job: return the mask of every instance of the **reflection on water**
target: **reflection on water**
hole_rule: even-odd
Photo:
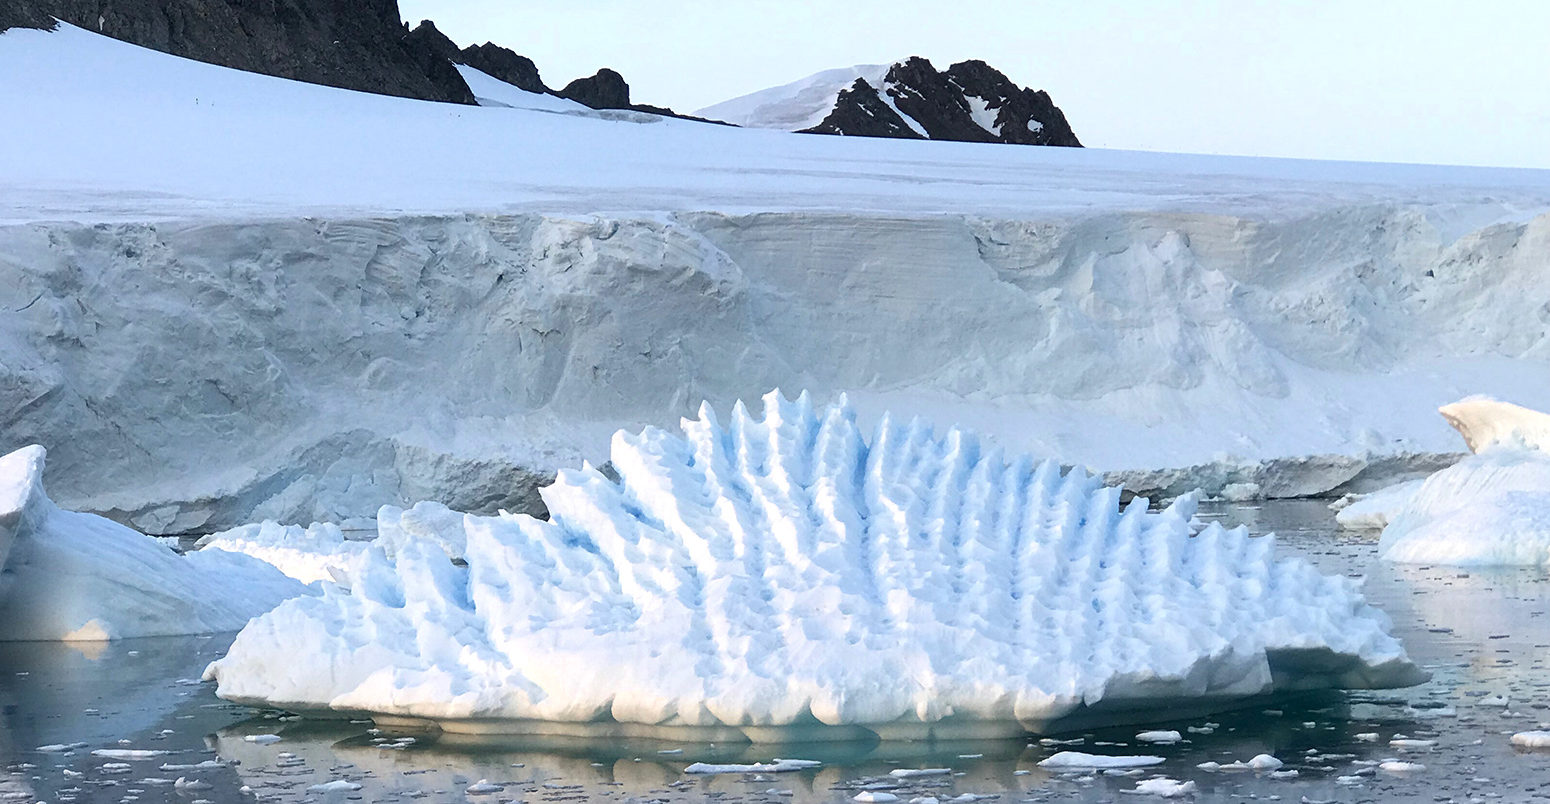
[[[1374,561],[1376,534],[1338,534],[1322,502],[1289,501],[1261,505],[1208,507],[1205,515],[1281,535],[1282,549],[1305,555],[1327,572],[1368,575],[1367,595],[1390,614],[1413,657],[1434,673],[1430,683],[1408,690],[1309,697],[1239,712],[1155,726],[1183,731],[1188,741],[1174,745],[1138,745],[1134,728],[1096,730],[1064,736],[1081,744],[1061,746],[1028,741],[760,746],[540,739],[495,742],[375,731],[368,722],[302,720],[225,704],[195,678],[231,637],[133,640],[102,647],[95,655],[62,645],[0,645],[0,802],[292,801],[690,801],[847,802],[864,790],[944,801],[967,794],[1013,801],[1113,801],[1153,774],[1196,781],[1198,800],[1273,799],[1286,801],[1433,800],[1526,800],[1550,793],[1550,753],[1520,753],[1508,746],[1507,735],[1550,721],[1550,679],[1543,666],[1550,648],[1550,585],[1543,570],[1479,570],[1383,565]],[[1126,774],[1046,773],[1036,763],[1062,748],[1099,753],[1148,753],[1166,758],[1160,766]],[[689,762],[766,762],[777,757],[821,760],[822,768],[783,774],[684,775]],[[1264,752],[1286,763],[1277,773],[1209,772],[1196,765],[1246,760]],[[952,768],[951,774],[898,780],[890,770],[925,767]],[[1405,773],[1379,769],[1390,758],[1425,766]],[[98,756],[101,749],[165,753]],[[332,782],[347,782],[331,792],[308,789]],[[1421,742],[1392,747],[1393,738]]]

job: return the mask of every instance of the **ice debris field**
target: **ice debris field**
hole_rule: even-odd
[[[205,671],[228,700],[300,710],[368,714],[384,723],[424,722],[448,731],[609,736],[687,735],[712,740],[985,738],[1235,706],[1259,696],[1295,690],[1405,686],[1425,679],[1349,579],[1323,576],[1301,559],[1277,559],[1274,539],[1209,525],[1194,534],[1192,496],[1156,513],[1084,472],[982,446],[973,434],[885,418],[867,438],[847,402],[815,408],[805,394],[790,402],[772,391],[759,418],[737,404],[724,426],[707,406],[676,435],[653,428],[615,435],[610,456],[617,483],[589,467],[565,471],[542,492],[551,520],[521,515],[437,517],[447,536],[371,547],[335,568],[321,595],[294,598],[244,627],[229,652]],[[447,544],[461,545],[464,567],[452,562]]]

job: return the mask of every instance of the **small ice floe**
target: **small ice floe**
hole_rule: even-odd
[[[912,778],[947,775],[953,772],[950,768],[920,768],[916,769],[906,768],[898,768],[890,771],[890,776],[897,778]]]
[[[1397,737],[1389,741],[1390,747],[1397,748],[1404,750],[1419,750],[1435,748],[1438,744],[1436,740],[1400,738]]]
[[[307,792],[319,792],[324,793],[359,790],[363,787],[359,784],[343,779],[338,779],[324,783],[312,785],[307,788]]]
[[[173,784],[175,789],[182,791],[211,789],[212,785],[206,782],[195,779],[189,779],[180,775]]]
[[[1216,727],[1209,725],[1197,727],[1193,726],[1187,727],[1187,733],[1194,734],[1208,735],[1214,733]]]
[[[898,796],[891,793],[880,791],[864,791],[854,795],[853,800],[859,802],[869,802],[873,804],[878,804],[884,802],[896,802],[900,800]]]
[[[1378,768],[1383,771],[1391,773],[1411,773],[1425,770],[1426,766],[1423,764],[1393,759],[1387,759],[1379,763]]]
[[[655,752],[660,755],[679,755],[685,752],[682,748],[678,748],[674,749],[665,749]]]
[[[1489,707],[1506,708],[1510,703],[1509,697],[1503,695],[1491,695],[1481,698],[1476,705]]]
[[[772,763],[726,764],[693,763],[683,771],[690,774],[760,773],[774,773],[798,771],[822,766],[820,761],[776,758]]]
[[[963,759],[978,759],[984,756],[982,753],[975,753],[973,754],[961,754],[956,758]]]
[[[491,783],[486,779],[480,779],[479,781],[464,788],[465,793],[471,795],[484,795],[496,793],[504,791],[505,787],[501,785]]]
[[[146,760],[166,755],[171,752],[164,750],[130,749],[94,749],[91,754],[100,758],[132,760]]]
[[[1343,785],[1353,785],[1360,784],[1366,780],[1363,776],[1355,775],[1342,775],[1336,777],[1336,782]]]
[[[1358,742],[1376,742],[1379,738],[1379,734],[1375,732],[1367,732],[1363,733],[1358,733],[1352,736]]]
[[[1102,775],[1109,777],[1118,777],[1125,778],[1142,776],[1145,772],[1140,769],[1107,769],[1102,771]]]
[[[218,760],[206,760],[199,763],[189,764],[181,764],[165,763],[159,766],[159,770],[166,772],[182,772],[198,770],[205,770],[222,768],[226,767],[225,763]]]
[[[280,742],[282,738],[274,734],[260,734],[256,735],[248,735],[243,738],[245,742],[253,743],[261,745],[266,745]]]
[[[1280,760],[1268,754],[1260,754],[1247,761],[1236,761],[1225,764],[1210,761],[1197,764],[1197,768],[1208,772],[1225,771],[1251,771],[1260,772],[1273,771],[1281,768],[1284,763]]]
[[[1037,763],[1039,767],[1050,769],[1095,770],[1114,768],[1127,768],[1144,767],[1159,764],[1165,761],[1163,757],[1140,755],[1125,756],[1121,755],[1097,755],[1071,751],[1061,751]]]
[[[1268,774],[1270,778],[1279,779],[1289,779],[1298,777],[1300,773],[1296,770],[1281,770],[1279,771],[1274,771]]]
[[[993,794],[985,794],[963,793],[946,800],[950,804],[971,804],[978,801],[987,800],[998,798],[998,796]]]
[[[81,742],[76,743],[62,744],[52,744],[40,746],[35,749],[37,752],[46,753],[67,753],[87,746],[87,743]]]
[[[1169,744],[1181,742],[1183,738],[1181,733],[1175,730],[1155,730],[1153,731],[1145,731],[1137,734],[1135,738],[1138,742],[1160,744]]]
[[[1550,731],[1535,730],[1515,733],[1511,736],[1510,741],[1512,745],[1524,748],[1539,749],[1550,748]]]
[[[1084,744],[1085,738],[1081,737],[1066,739],[1060,739],[1047,737],[1039,739],[1038,744],[1046,747]]]
[[[1134,794],[1158,796],[1165,798],[1175,798],[1192,794],[1196,791],[1197,786],[1194,781],[1180,781],[1163,777],[1159,777],[1138,782],[1134,790],[1126,791]]]
[[[790,789],[769,788],[764,791],[764,795],[768,795],[780,797],[789,797],[794,796],[794,790]]]

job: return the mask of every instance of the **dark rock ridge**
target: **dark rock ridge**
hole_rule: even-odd
[[[1081,147],[1063,114],[1045,92],[1021,88],[983,61],[964,61],[940,73],[924,58],[914,57],[892,65],[879,88],[860,78],[837,96],[834,109],[821,123],[805,132],[842,135]]]
[[[450,62],[409,33],[400,19],[396,0],[5,0],[0,3],[0,31],[12,27],[51,28],[54,18],[125,41],[179,56],[238,69],[341,88],[420,99],[474,104],[472,93]]]
[[[550,88],[543,82],[535,62],[507,48],[489,42],[460,49],[429,20],[423,20],[408,36],[426,50],[437,54],[451,62],[468,66],[529,92],[548,94],[572,100],[595,110],[627,110],[705,122],[718,122],[676,113],[669,108],[631,103],[629,85],[618,72],[605,67],[592,76],[574,80],[558,91]]]

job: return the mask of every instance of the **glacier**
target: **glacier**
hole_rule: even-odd
[[[1351,579],[1323,576],[1302,559],[1275,557],[1275,540],[1193,521],[1193,495],[1155,512],[1088,473],[993,448],[971,432],[882,417],[869,439],[848,402],[815,407],[806,393],[791,401],[771,391],[758,418],[738,403],[723,426],[707,404],[675,434],[655,428],[614,434],[609,453],[617,482],[589,466],[565,471],[540,492],[551,516],[424,517],[453,527],[467,566],[455,565],[442,545],[416,537],[379,551],[319,596],[294,598],[251,622],[205,674],[225,700],[301,711],[367,714],[384,724],[434,726],[448,732],[685,737],[712,741],[1006,736],[1240,706],[1261,696],[1293,690],[1406,686],[1425,680]]]
[[[255,616],[308,589],[269,565],[247,556],[215,549],[180,556],[154,539],[98,516],[59,509],[47,496],[41,481],[47,451],[35,444],[0,457],[0,642],[23,640],[79,641],[236,631]]]
[[[1399,502],[1387,515],[1387,522],[1379,541],[1379,556],[1385,561],[1463,566],[1550,566],[1550,444],[1550,415],[1479,394],[1439,408],[1441,415],[1456,428],[1474,454],[1429,477],[1407,494],[1392,490],[1384,496]]]
[[[0,452],[46,443],[50,493],[66,508],[97,513],[149,534],[208,534],[258,521],[339,523],[428,498],[469,513],[544,512],[538,491],[560,467],[604,462],[615,429],[671,425],[705,398],[721,408],[774,387],[805,387],[827,402],[846,392],[868,428],[890,407],[966,424],[1004,448],[1087,468],[1138,493],[1281,497],[1364,492],[1456,461],[1460,449],[1433,409],[1474,390],[1522,400],[1550,395],[1544,266],[1550,248],[1550,173],[822,137],[721,127],[645,115],[589,116],[484,81],[479,94],[504,106],[458,107],[335,90],[190,62],[68,27],[0,35],[0,106],[17,119],[0,160]]]

